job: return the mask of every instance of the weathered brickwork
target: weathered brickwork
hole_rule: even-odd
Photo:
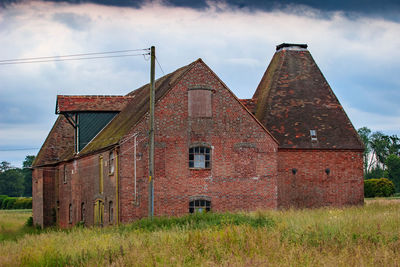
[[[156,104],[155,152],[154,207],[155,215],[180,215],[188,213],[190,199],[206,197],[211,200],[212,211],[236,210],[251,210],[277,207],[277,185],[276,181],[277,165],[277,144],[263,127],[244,108],[204,64],[198,63],[169,93]],[[121,174],[120,194],[121,212],[121,221],[125,222],[146,216],[148,212],[148,151],[146,134],[148,127],[148,117],[145,117],[130,133],[126,138],[131,138],[122,145],[120,150]],[[188,113],[188,90],[196,86],[202,86],[212,89],[212,117],[200,118],[189,118]],[[199,169],[189,168],[188,153],[190,146],[203,145],[211,148],[211,167],[207,169]],[[138,134],[137,159],[137,202],[134,196],[134,180],[132,175],[134,171],[134,164],[133,153],[125,152],[133,149],[134,143],[133,134]]]
[[[57,113],[63,112],[82,111],[121,111],[126,104],[133,98],[129,96],[79,96],[61,95],[57,96]]]
[[[278,153],[279,160],[278,169],[279,174],[278,185],[278,196],[279,207],[287,208],[290,207],[314,207],[327,206],[362,205],[364,201],[363,186],[363,165],[362,152],[358,151],[334,150],[308,150],[280,149]]]
[[[171,216],[188,214],[190,202],[197,199],[209,200],[211,211],[233,211],[298,207],[343,206],[363,203],[363,179],[362,148],[343,149],[332,143],[330,148],[322,148],[312,144],[310,148],[296,146],[284,148],[252,113],[256,113],[257,99],[239,100],[200,59],[156,81],[155,137],[154,214]],[[121,111],[79,154],[73,154],[74,141],[73,128],[61,114],[38,155],[33,172],[33,205],[34,223],[42,226],[57,225],[65,229],[79,223],[106,226],[120,222],[124,223],[148,216],[149,179],[148,172],[148,129],[149,125],[148,104],[148,90],[147,85],[128,94],[132,100],[128,103],[126,97],[75,97],[59,97],[65,102],[61,108],[89,110],[85,105],[93,104],[93,111],[110,109],[114,101]],[[190,160],[189,151],[199,147],[206,148],[208,152],[205,165],[194,167],[194,159]],[[327,141],[324,135],[318,134],[318,140]],[[351,137],[358,143],[355,130]],[[286,138],[283,127],[280,132]],[[307,128],[320,130],[317,126]]]
[[[33,218],[35,224],[45,226],[51,226],[53,223],[54,211],[55,186],[55,176],[56,172],[55,168],[51,167],[45,167],[38,169],[34,169],[33,173],[32,186],[32,192],[33,204],[32,208],[34,217]]]
[[[109,173],[109,150],[108,151],[85,157],[66,163],[66,169],[64,172],[64,164],[59,166],[60,177],[58,180],[58,199],[55,200],[59,203],[58,215],[57,217],[59,226],[64,228],[74,225],[79,222],[84,222],[85,225],[91,225],[95,224],[94,213],[94,209],[96,201],[101,201],[104,207],[103,221],[98,223],[105,226],[115,223],[116,213],[110,218],[110,202],[112,210],[115,210],[116,198],[115,200],[116,190],[115,185],[116,171]],[[102,192],[100,189],[100,166],[101,156],[103,161],[103,181]],[[72,213],[70,218],[70,209],[69,205],[71,205]],[[67,175],[64,180],[65,173]]]

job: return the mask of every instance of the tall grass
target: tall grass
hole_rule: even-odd
[[[242,266],[246,265],[257,266],[271,265],[276,266],[377,266],[396,266],[400,261],[400,202],[396,200],[367,201],[364,207],[332,208],[324,208],[312,210],[264,211],[251,213],[223,214],[208,214],[196,216],[185,216],[178,218],[157,218],[152,221],[147,219],[119,227],[99,228],[74,228],[70,230],[48,230],[35,234],[28,234],[14,241],[4,241],[0,243],[0,266],[7,266],[108,266]]]
[[[23,236],[27,233],[31,233],[37,230],[26,226],[25,224],[28,218],[32,216],[32,210],[28,209],[29,210],[0,210],[0,242],[7,240],[15,240]]]

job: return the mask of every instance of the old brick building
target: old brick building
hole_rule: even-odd
[[[281,44],[277,50],[252,99],[238,99],[201,59],[156,80],[154,207],[155,215],[178,215],[204,210],[220,211],[294,207],[315,207],[327,205],[337,206],[363,203],[362,145],[356,132],[341,106],[307,49],[306,45]],[[68,227],[82,221],[87,225],[107,225],[131,221],[148,215],[148,138],[149,84],[123,96],[58,96],[56,106],[57,119],[34,163],[33,182],[33,210],[35,223],[44,226],[56,224],[62,227]]]

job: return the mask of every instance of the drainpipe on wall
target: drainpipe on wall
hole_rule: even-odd
[[[115,172],[116,184],[116,219],[117,227],[119,224],[119,169],[118,152],[116,148],[115,151],[115,162],[116,168]]]

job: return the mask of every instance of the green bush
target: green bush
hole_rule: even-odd
[[[8,202],[10,198],[11,197],[9,197],[5,198],[2,202],[2,204],[0,208],[2,209],[6,209]]]
[[[364,196],[367,197],[388,197],[394,194],[395,192],[395,187],[393,183],[393,182],[386,178],[382,178],[378,179],[369,179],[364,181]]]
[[[0,195],[0,209],[1,209],[3,201],[7,198],[9,197],[6,195]]]
[[[14,197],[8,197],[8,196],[5,198],[0,198],[2,202],[1,201],[0,209],[32,209],[32,198],[30,197],[18,197],[20,198]]]
[[[32,197],[28,198],[25,198],[25,204],[24,209],[32,209]]]
[[[16,202],[17,198],[15,197],[10,197],[6,200],[8,200],[7,205],[5,209],[13,209],[14,207],[14,203]]]
[[[33,218],[34,217],[30,216],[25,223],[25,226],[30,227],[34,226],[33,225]]]

